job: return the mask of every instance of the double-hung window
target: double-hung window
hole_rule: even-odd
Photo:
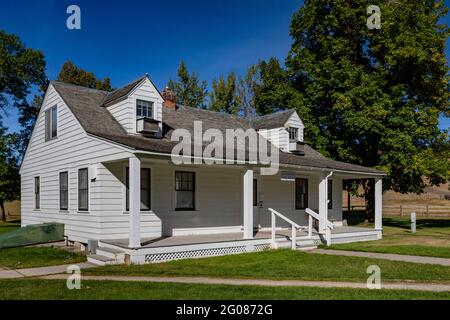
[[[78,210],[81,211],[88,211],[89,201],[89,188],[88,173],[88,169],[86,168],[82,168],[84,169],[79,169],[78,174]]]
[[[59,177],[59,190],[60,210],[68,210],[68,172],[66,171],[64,172],[60,172]]]
[[[290,127],[288,130],[289,134],[289,138],[290,142],[294,142],[298,141],[298,128],[296,128]]]
[[[145,168],[141,168],[141,177],[140,196],[141,200],[140,209],[142,211],[151,211],[151,169]],[[129,169],[127,166],[126,171],[126,211],[129,211]]]
[[[153,102],[146,101],[142,100],[137,100],[136,105],[136,116],[138,119],[141,118],[149,118],[153,119],[153,106],[154,106]]]
[[[303,210],[307,208],[308,206],[308,181],[309,180],[305,179],[296,178],[295,183],[295,206],[297,210]]]
[[[40,209],[40,177],[35,177],[34,180],[34,199],[35,209]]]
[[[57,106],[54,106],[45,111],[45,140],[48,141],[53,139],[57,137]]]
[[[175,171],[175,192],[176,210],[195,210],[195,172],[191,172]]]

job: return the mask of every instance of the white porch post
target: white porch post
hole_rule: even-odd
[[[129,248],[137,248],[141,246],[140,231],[140,201],[141,203],[140,194],[140,178],[141,164],[140,159],[135,156],[129,157],[129,216],[130,220],[129,239]]]
[[[380,230],[382,229],[382,179],[380,178],[375,178],[375,225],[375,229]]]
[[[328,218],[328,209],[327,198],[328,194],[327,189],[327,174],[323,172],[324,173],[320,173],[319,178],[319,194],[318,198],[319,202],[318,213],[320,217],[319,224],[319,233],[324,234],[326,230],[325,231],[326,227],[325,221],[326,222]]]
[[[243,180],[243,219],[244,239],[253,239],[253,170],[248,169],[244,171]]]

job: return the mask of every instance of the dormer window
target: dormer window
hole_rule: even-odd
[[[294,142],[298,141],[298,128],[296,128],[290,127],[289,129],[288,127],[289,137],[290,142]]]
[[[137,100],[136,105],[136,115],[138,119],[141,118],[149,118],[153,119],[153,109],[154,103],[152,102],[140,100]]]

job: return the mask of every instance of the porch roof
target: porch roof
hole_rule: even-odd
[[[110,94],[106,91],[96,90],[55,81],[51,83],[87,133],[94,136],[116,143],[135,150],[161,154],[169,157],[173,148],[177,143],[170,140],[173,130],[180,128],[193,132],[194,121],[202,121],[204,130],[211,128],[218,129],[223,132],[227,129],[241,129],[246,130],[253,127],[250,122],[231,115],[188,107],[181,106],[174,110],[163,108],[163,138],[158,139],[128,134],[111,114],[103,104]],[[301,156],[280,151],[279,164],[283,165],[323,169],[337,170],[374,175],[384,175],[384,172],[375,169],[328,159],[309,146],[305,144],[305,155]],[[126,92],[133,83],[115,91],[121,93]],[[246,159],[248,159],[248,151],[246,151]],[[286,114],[292,114],[289,110]],[[202,148],[208,145],[205,143]]]

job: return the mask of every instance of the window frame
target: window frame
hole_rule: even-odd
[[[155,117],[155,102],[147,100],[140,99],[136,99],[136,104],[135,111],[136,119],[143,119],[141,118],[154,119]],[[143,110],[142,108],[141,111],[141,115],[138,115],[139,103],[145,103],[150,105],[151,112],[149,116],[149,106],[146,106],[147,110],[146,115],[144,115]],[[143,107],[142,105],[141,108]]]
[[[256,207],[258,206],[258,179],[253,179],[253,206]]]
[[[292,142],[296,142],[298,141],[299,133],[299,128],[293,127],[289,127],[288,129],[289,137],[289,141]],[[293,132],[295,132],[295,137],[293,138],[291,137]]]
[[[58,136],[58,109],[57,105],[54,105],[46,110],[45,113],[45,133],[44,131],[45,137],[45,141],[50,141],[56,139]],[[53,126],[54,123],[54,128]]]
[[[295,209],[298,210],[305,210],[307,207],[308,209],[309,199],[309,182],[307,178],[296,178],[295,181]],[[302,181],[305,183],[305,193],[303,193],[305,197],[304,200],[303,207],[302,207],[297,204],[299,204],[298,195],[299,197],[298,191],[299,187],[298,182],[299,182]]]
[[[69,173],[66,169],[66,171],[60,171],[59,174],[59,205],[60,211],[68,211],[69,209]],[[61,176],[65,174],[67,178],[67,182],[66,189],[64,190],[62,189],[61,178]],[[66,205],[64,208],[62,205],[62,192],[65,192],[66,194]]]
[[[328,207],[327,205],[328,210],[332,210],[333,208],[333,180],[328,180],[327,183],[327,198],[329,202],[328,203]]]
[[[89,210],[89,203],[90,205],[89,196],[89,168],[85,167],[83,168],[79,168],[78,171],[78,184],[77,188],[78,192],[78,211],[81,212],[88,212]],[[81,172],[86,172],[86,189],[81,189],[80,186],[80,176]],[[86,190],[86,207],[81,207],[81,206],[80,199],[81,201],[80,194],[81,192],[79,191],[83,191]]]
[[[142,169],[141,167],[141,174],[140,179],[141,183],[140,188],[140,192],[142,192],[142,172],[147,170],[148,172],[148,180],[149,178],[148,185],[148,198],[149,202],[148,205],[149,209],[142,209],[142,196],[141,198],[140,211],[143,212],[151,212],[152,210],[152,169],[147,167],[143,167]],[[129,212],[129,168],[127,165],[125,168],[125,212]]]
[[[194,171],[186,171],[176,170],[174,174],[174,203],[175,211],[196,211],[196,172]],[[192,206],[188,208],[181,208],[177,207],[177,192],[192,192]],[[180,188],[177,188],[177,174],[188,174],[192,176],[192,190]],[[188,182],[191,180],[189,179],[186,181]],[[183,182],[183,180],[181,180],[181,185]]]
[[[40,176],[35,176],[34,179],[34,209],[36,210],[40,210],[41,208],[41,189]]]

